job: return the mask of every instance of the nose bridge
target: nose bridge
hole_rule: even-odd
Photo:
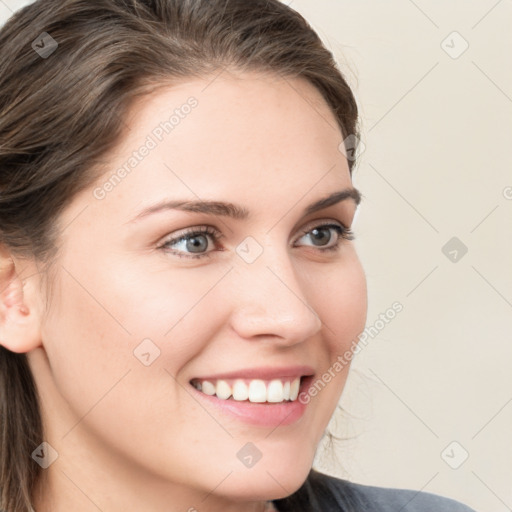
[[[279,247],[275,244],[270,243],[257,247],[253,240],[248,242],[248,247],[240,244],[241,252],[232,276],[236,283],[236,298],[232,321],[233,326],[240,336],[247,338],[266,335],[281,337],[283,342],[292,343],[300,342],[314,335],[320,330],[322,323],[319,317],[310,304],[286,247]],[[246,255],[252,253],[253,260]],[[256,258],[254,251],[260,252]]]

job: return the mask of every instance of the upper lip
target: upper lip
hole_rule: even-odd
[[[297,378],[299,377],[313,375],[314,371],[312,367],[305,365],[298,366],[266,367],[256,367],[243,369],[227,372],[197,377],[191,380],[211,380],[244,378],[247,379],[258,379],[267,380],[283,378]]]

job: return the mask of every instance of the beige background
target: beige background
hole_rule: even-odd
[[[428,491],[456,498],[479,511],[505,512],[512,509],[512,196],[512,173],[510,151],[512,141],[511,0],[445,1],[292,0],[287,2],[307,18],[335,55],[357,95],[362,115],[362,137],[365,147],[353,179],[364,196],[355,227],[358,249],[367,274],[369,293],[368,325],[372,325],[397,300],[405,308],[359,352],[341,402],[347,414],[337,415],[330,426],[339,436],[352,438],[337,443],[337,461],[320,451],[315,466],[329,473],[361,483]],[[0,0],[1,23],[16,9],[30,2]],[[456,236],[459,244],[442,252],[443,245]],[[461,242],[469,249],[463,256]]]

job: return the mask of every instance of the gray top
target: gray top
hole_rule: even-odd
[[[348,512],[475,512],[473,509],[458,501],[432,493],[412,490],[378,487],[354,483],[327,475],[311,470],[307,479],[300,489],[286,499],[274,500],[274,504],[279,512],[327,512],[331,511]]]

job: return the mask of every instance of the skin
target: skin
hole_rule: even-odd
[[[14,351],[27,353],[41,398],[46,441],[58,452],[58,459],[43,472],[45,481],[34,497],[35,512],[94,511],[262,511],[266,500],[287,496],[299,488],[310,470],[317,447],[341,395],[350,366],[346,366],[310,402],[303,417],[291,425],[276,428],[253,426],[216,409],[205,407],[192,397],[189,381],[194,377],[258,366],[312,365],[318,377],[330,367],[364,328],[367,305],[365,276],[352,241],[341,239],[337,251],[322,253],[310,230],[323,223],[351,225],[357,205],[351,198],[305,217],[303,211],[310,203],[352,185],[346,158],[338,148],[343,136],[330,109],[314,86],[301,79],[285,79],[260,73],[225,71],[220,76],[164,87],[137,101],[124,121],[129,129],[117,149],[109,156],[103,177],[75,197],[59,219],[62,232],[52,270],[51,289],[44,289],[32,261],[12,260],[27,278],[3,277],[12,291],[10,304],[3,303],[4,345]],[[93,195],[145,140],[149,133],[192,95],[199,103],[135,168],[100,201]],[[244,220],[168,209],[131,222],[140,211],[163,200],[177,198],[231,201],[249,210],[252,218]],[[183,242],[166,249],[160,245],[187,228],[214,226],[223,236],[218,242],[206,236],[210,257],[189,260],[170,251],[192,254]],[[132,352],[147,337],[160,348],[160,354],[149,367],[142,364]],[[247,263],[235,252],[238,245],[250,235],[264,251],[253,263]],[[252,468],[246,468],[235,455],[249,441],[255,444],[263,456]],[[16,336],[9,336],[9,322],[17,322]],[[330,246],[338,235],[332,229]]]

